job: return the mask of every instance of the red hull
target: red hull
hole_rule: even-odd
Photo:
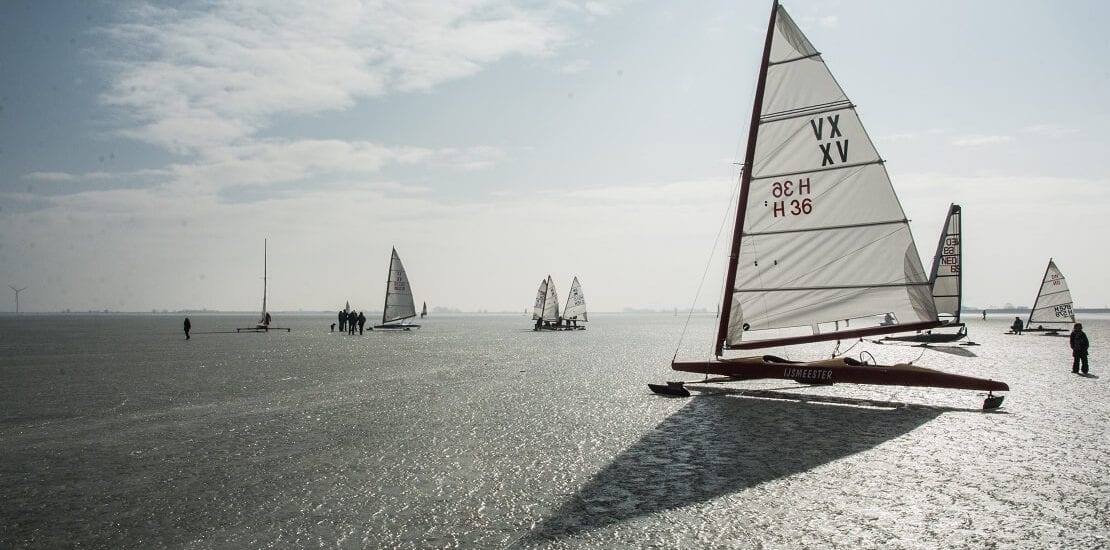
[[[733,359],[687,362],[672,362],[672,368],[677,371],[724,376],[736,380],[767,379],[780,379],[793,380],[803,383],[840,383],[930,387],[987,391],[1008,391],[1010,387],[1004,382],[967,376],[951,374],[927,368],[904,364],[889,365],[865,365],[840,359],[793,363],[770,360],[763,357],[743,357]]]

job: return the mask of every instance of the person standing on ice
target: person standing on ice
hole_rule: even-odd
[[[1082,324],[1076,323],[1074,326],[1069,338],[1073,356],[1073,360],[1072,373],[1079,373],[1080,365],[1082,362],[1082,374],[1089,374],[1088,354],[1089,342],[1088,338],[1082,329]]]

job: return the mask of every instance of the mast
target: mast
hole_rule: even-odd
[[[262,321],[265,322],[266,312],[267,314],[267,284],[268,276],[267,272],[268,250],[268,239],[264,239],[264,288],[262,310]]]
[[[962,239],[962,209],[959,205],[953,204],[951,208],[953,209],[953,213],[957,218],[958,231],[957,258],[959,273],[957,279],[957,304],[955,312],[955,322],[959,324],[962,311],[962,279],[964,267],[962,261],[962,250],[963,246]]]
[[[778,0],[773,0],[765,41],[749,127],[749,132],[744,161],[742,168],[735,226],[731,246],[725,287],[717,336],[715,342],[715,356],[721,357],[730,317],[740,247],[751,178],[753,162],[765,87],[771,47],[778,8]]]

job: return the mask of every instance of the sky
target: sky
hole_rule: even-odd
[[[21,311],[193,309],[258,310],[262,298],[263,240],[267,240],[270,310],[379,309],[393,246],[404,263],[418,303],[467,311],[521,311],[532,306],[538,284],[550,273],[563,299],[577,275],[591,310],[717,308],[735,193],[770,2],[404,0],[168,3],[16,1],[0,2],[0,284],[28,288],[19,295]],[[950,202],[963,205],[965,306],[1031,305],[1050,256],[1067,277],[1077,308],[1110,305],[1110,261],[1102,243],[1110,234],[1110,106],[1109,2],[993,1],[794,0],[784,3],[852,99],[889,172],[927,266]],[[14,311],[14,293],[8,290],[0,311]]]

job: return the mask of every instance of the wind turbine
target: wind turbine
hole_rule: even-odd
[[[17,314],[20,312],[19,305],[19,293],[28,287],[19,288],[9,285],[9,286],[15,293],[15,299],[16,307],[15,311]]]

